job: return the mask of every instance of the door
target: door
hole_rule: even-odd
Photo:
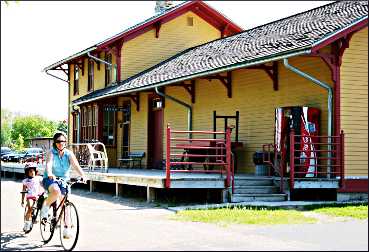
[[[162,169],[163,151],[163,117],[162,100],[160,96],[154,95],[150,95],[148,99],[149,104],[148,127],[148,167],[156,169]]]

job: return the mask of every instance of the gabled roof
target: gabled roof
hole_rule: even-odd
[[[350,1],[336,2],[257,27],[226,38],[216,40],[186,50],[128,79],[113,87],[96,91],[73,101],[73,104],[79,104],[106,97],[135,92],[203,76],[236,69],[301,54],[307,54],[322,45],[332,42],[347,33],[368,25],[368,2]]]
[[[54,69],[60,66],[87,54],[87,52],[91,52],[97,50],[101,50],[114,44],[119,40],[127,41],[153,28],[158,23],[163,24],[189,11],[193,12],[215,27],[220,30],[226,30],[227,34],[234,34],[244,30],[229,19],[208,5],[201,1],[189,1],[178,4],[167,10],[149,18],[111,37],[88,48],[70,56],[47,67],[43,71]]]

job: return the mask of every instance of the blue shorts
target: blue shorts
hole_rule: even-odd
[[[62,194],[63,195],[64,195],[68,192],[70,192],[70,189],[66,182],[63,182],[59,180],[54,180],[47,178],[43,178],[42,183],[45,189],[46,190],[48,191],[49,186],[53,184],[57,184],[58,185],[60,190]]]

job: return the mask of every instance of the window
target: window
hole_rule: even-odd
[[[77,64],[75,64],[74,67],[74,90],[73,94],[76,95],[79,93],[79,69]]]
[[[107,85],[111,84],[112,80],[112,67],[106,64],[105,65],[105,86],[109,86]],[[112,55],[110,54],[106,54],[105,57],[105,61],[109,62],[111,65],[112,61]]]
[[[98,109],[96,105],[91,105],[87,107],[84,107],[80,110],[82,111],[82,115],[81,140],[83,142],[91,142],[91,140],[97,140],[97,130],[98,118],[97,113]]]
[[[89,60],[88,63],[88,92],[93,91],[94,85],[94,62],[91,60]]]
[[[189,26],[193,26],[194,21],[193,23],[193,17],[187,17],[187,25]]]
[[[78,125],[78,115],[77,113],[73,113],[73,134],[72,139],[73,143],[77,143],[77,139]]]
[[[130,130],[130,126],[131,108],[130,101],[128,101],[123,104],[123,123],[122,128],[123,126],[123,132],[122,157],[125,158],[128,156],[129,150],[129,144]]]
[[[103,118],[103,143],[106,145],[114,145],[115,141],[115,136],[114,138],[115,132],[115,126],[114,128],[115,122],[115,111],[107,111],[107,109],[104,109]]]

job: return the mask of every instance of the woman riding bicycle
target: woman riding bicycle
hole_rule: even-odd
[[[73,152],[67,149],[66,148],[67,137],[65,133],[61,132],[54,133],[53,142],[53,148],[47,153],[46,158],[46,168],[44,173],[43,184],[45,190],[48,190],[48,196],[44,202],[41,211],[41,217],[42,221],[46,221],[48,216],[48,212],[50,205],[54,203],[58,198],[61,199],[63,194],[64,196],[69,189],[67,185],[64,181],[68,181],[70,176],[71,166],[76,170],[78,174],[82,177],[83,181],[86,181],[86,177],[77,160]],[[64,231],[63,236],[66,238],[70,237],[70,231],[68,227]],[[56,177],[64,179],[63,181],[57,180],[56,181]]]

